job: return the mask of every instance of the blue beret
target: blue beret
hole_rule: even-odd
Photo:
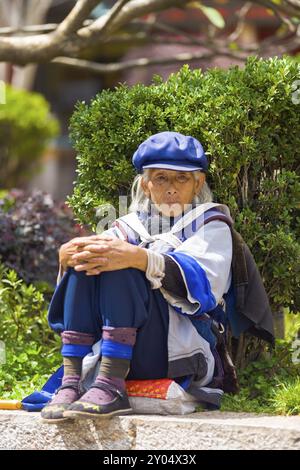
[[[151,136],[140,144],[133,156],[132,162],[138,173],[142,173],[142,170],[146,168],[160,168],[185,171],[191,171],[200,170],[206,173],[208,166],[208,161],[202,146],[198,140],[190,136],[186,136],[176,132],[165,131]]]

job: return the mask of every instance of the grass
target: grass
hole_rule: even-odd
[[[300,415],[300,377],[296,378],[296,379],[286,383],[279,384],[278,389],[274,392],[274,396],[271,400],[276,414],[293,415]]]
[[[239,380],[241,388],[239,393],[235,395],[226,394],[223,399],[221,410],[224,411],[247,412],[272,414],[293,415],[300,414],[300,340],[296,338],[300,331],[300,314],[290,314],[287,310],[285,313],[285,324],[286,332],[284,340],[277,340],[275,350],[271,356],[267,356],[256,362],[249,364],[244,370],[238,371]]]

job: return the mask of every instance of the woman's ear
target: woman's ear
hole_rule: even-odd
[[[149,199],[150,196],[150,192],[148,188],[148,184],[146,180],[142,176],[141,182],[141,186],[145,194]]]
[[[206,177],[205,173],[201,172],[200,171],[198,179],[196,180],[195,191],[195,195],[198,195],[202,188],[205,182],[206,178]]]

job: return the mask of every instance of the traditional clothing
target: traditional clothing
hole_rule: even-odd
[[[185,221],[179,216],[172,221],[172,233],[168,243],[168,232],[162,230],[169,228],[168,219],[159,214],[132,213],[117,220],[112,228],[104,233],[146,247],[148,255],[148,266],[146,274],[133,268],[102,273],[98,276],[87,276],[70,268],[62,278],[53,297],[49,311],[49,324],[57,333],[65,330],[78,331],[95,335],[95,341],[100,340],[102,326],[127,327],[137,327],[137,341],[134,347],[128,379],[143,379],[172,378],[179,381],[188,376],[199,388],[208,386],[212,381],[215,369],[215,359],[209,342],[197,330],[192,321],[209,311],[214,309],[220,304],[231,283],[232,240],[229,226],[223,220],[214,220],[205,225],[200,224],[201,215],[212,209],[218,209],[220,217],[225,216],[230,219],[229,209],[224,205],[209,203],[197,207],[197,213],[192,214],[193,209],[185,214]],[[170,284],[174,273],[174,266],[186,292],[186,298],[176,294],[176,286],[172,285],[172,292],[165,288]],[[191,215],[197,216],[199,228],[194,234],[190,233],[191,229]],[[74,345],[72,351],[68,350],[68,354],[88,354],[87,348],[79,348]],[[215,389],[207,391],[216,397],[215,404],[219,405],[222,390]],[[146,229],[157,220],[158,233],[151,236]],[[179,227],[181,235],[177,239]],[[173,261],[170,266],[166,260]]]
[[[219,329],[224,331],[225,320],[224,305],[224,295],[232,289],[232,273],[233,243],[230,211],[226,205],[214,203],[192,204],[188,210],[176,217],[165,217],[149,200],[149,208],[137,210],[117,219],[111,228],[103,233],[146,249],[147,257],[146,272],[133,268],[106,271],[94,276],[87,276],[70,268],[61,276],[49,308],[49,325],[62,336],[63,344],[62,353],[65,359],[72,358],[70,363],[66,362],[70,376],[64,377],[61,394],[48,405],[43,417],[50,420],[81,415],[109,416],[129,412],[129,404],[125,389],[124,379],[149,379],[172,378],[203,403],[219,407],[222,394],[223,365],[216,346],[225,345]],[[207,171],[207,158],[200,143],[195,138],[174,132],[163,132],[150,137],[140,145],[133,157],[133,163],[139,174],[146,168],[158,168],[181,171]],[[83,358],[81,380],[88,387],[92,378],[92,386],[81,399],[70,399],[72,393],[79,396],[78,360]],[[92,369],[101,357],[99,373],[96,377]],[[230,360],[225,363],[231,369]]]

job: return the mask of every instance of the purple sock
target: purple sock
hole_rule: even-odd
[[[83,402],[92,403],[98,405],[103,405],[109,403],[117,396],[113,393],[105,390],[101,390],[97,388],[92,388],[86,392],[79,400]],[[126,388],[124,379],[116,378],[114,377],[110,378],[99,375],[94,383],[98,384],[105,383],[103,384],[111,385],[121,391],[125,391]]]
[[[76,401],[80,398],[79,386],[81,369],[81,363],[74,363],[75,361],[72,362],[72,356],[70,357],[68,363],[64,362],[65,370],[66,374],[62,380],[62,385],[65,385],[69,383],[74,386],[71,388],[64,388],[57,393],[52,400],[50,404],[70,404]],[[63,332],[62,331],[61,336],[63,345],[84,346],[89,346],[93,344],[94,340],[94,335],[89,334],[70,330],[67,330]],[[75,357],[73,359],[79,359]]]
[[[136,340],[137,329],[132,327],[114,327],[104,326],[102,336],[103,341],[102,350],[102,362],[100,365],[100,371],[95,383],[97,385],[105,384],[124,392],[126,391],[125,378],[128,372],[128,368],[130,364],[130,359],[121,355],[117,355],[112,357],[104,352],[110,352],[115,347],[115,352],[119,352],[120,347],[124,349],[126,345],[127,347],[124,352],[128,353],[128,348],[132,349]],[[100,405],[104,405],[109,403],[116,398],[116,394],[107,390],[103,390],[91,387],[81,398],[79,402],[85,402]],[[102,364],[104,359],[106,359],[106,365]],[[106,346],[108,350],[104,350]]]
[[[85,333],[68,330],[67,330],[63,332],[62,331],[61,336],[63,344],[71,344],[88,345],[92,345],[94,342],[94,335],[89,334]]]
[[[134,346],[136,341],[136,335],[137,329],[135,328],[123,327],[125,328],[118,328],[106,326],[103,326],[103,330],[102,337],[103,340],[110,340],[118,343],[125,344],[132,346]]]
[[[80,395],[79,393],[79,389],[75,391],[75,388],[66,388],[61,390],[54,396],[54,397],[51,402],[51,404],[70,404],[74,402],[79,399]],[[62,385],[68,384],[69,383],[73,383],[71,384],[77,383],[79,386],[80,376],[65,376],[62,381]]]

